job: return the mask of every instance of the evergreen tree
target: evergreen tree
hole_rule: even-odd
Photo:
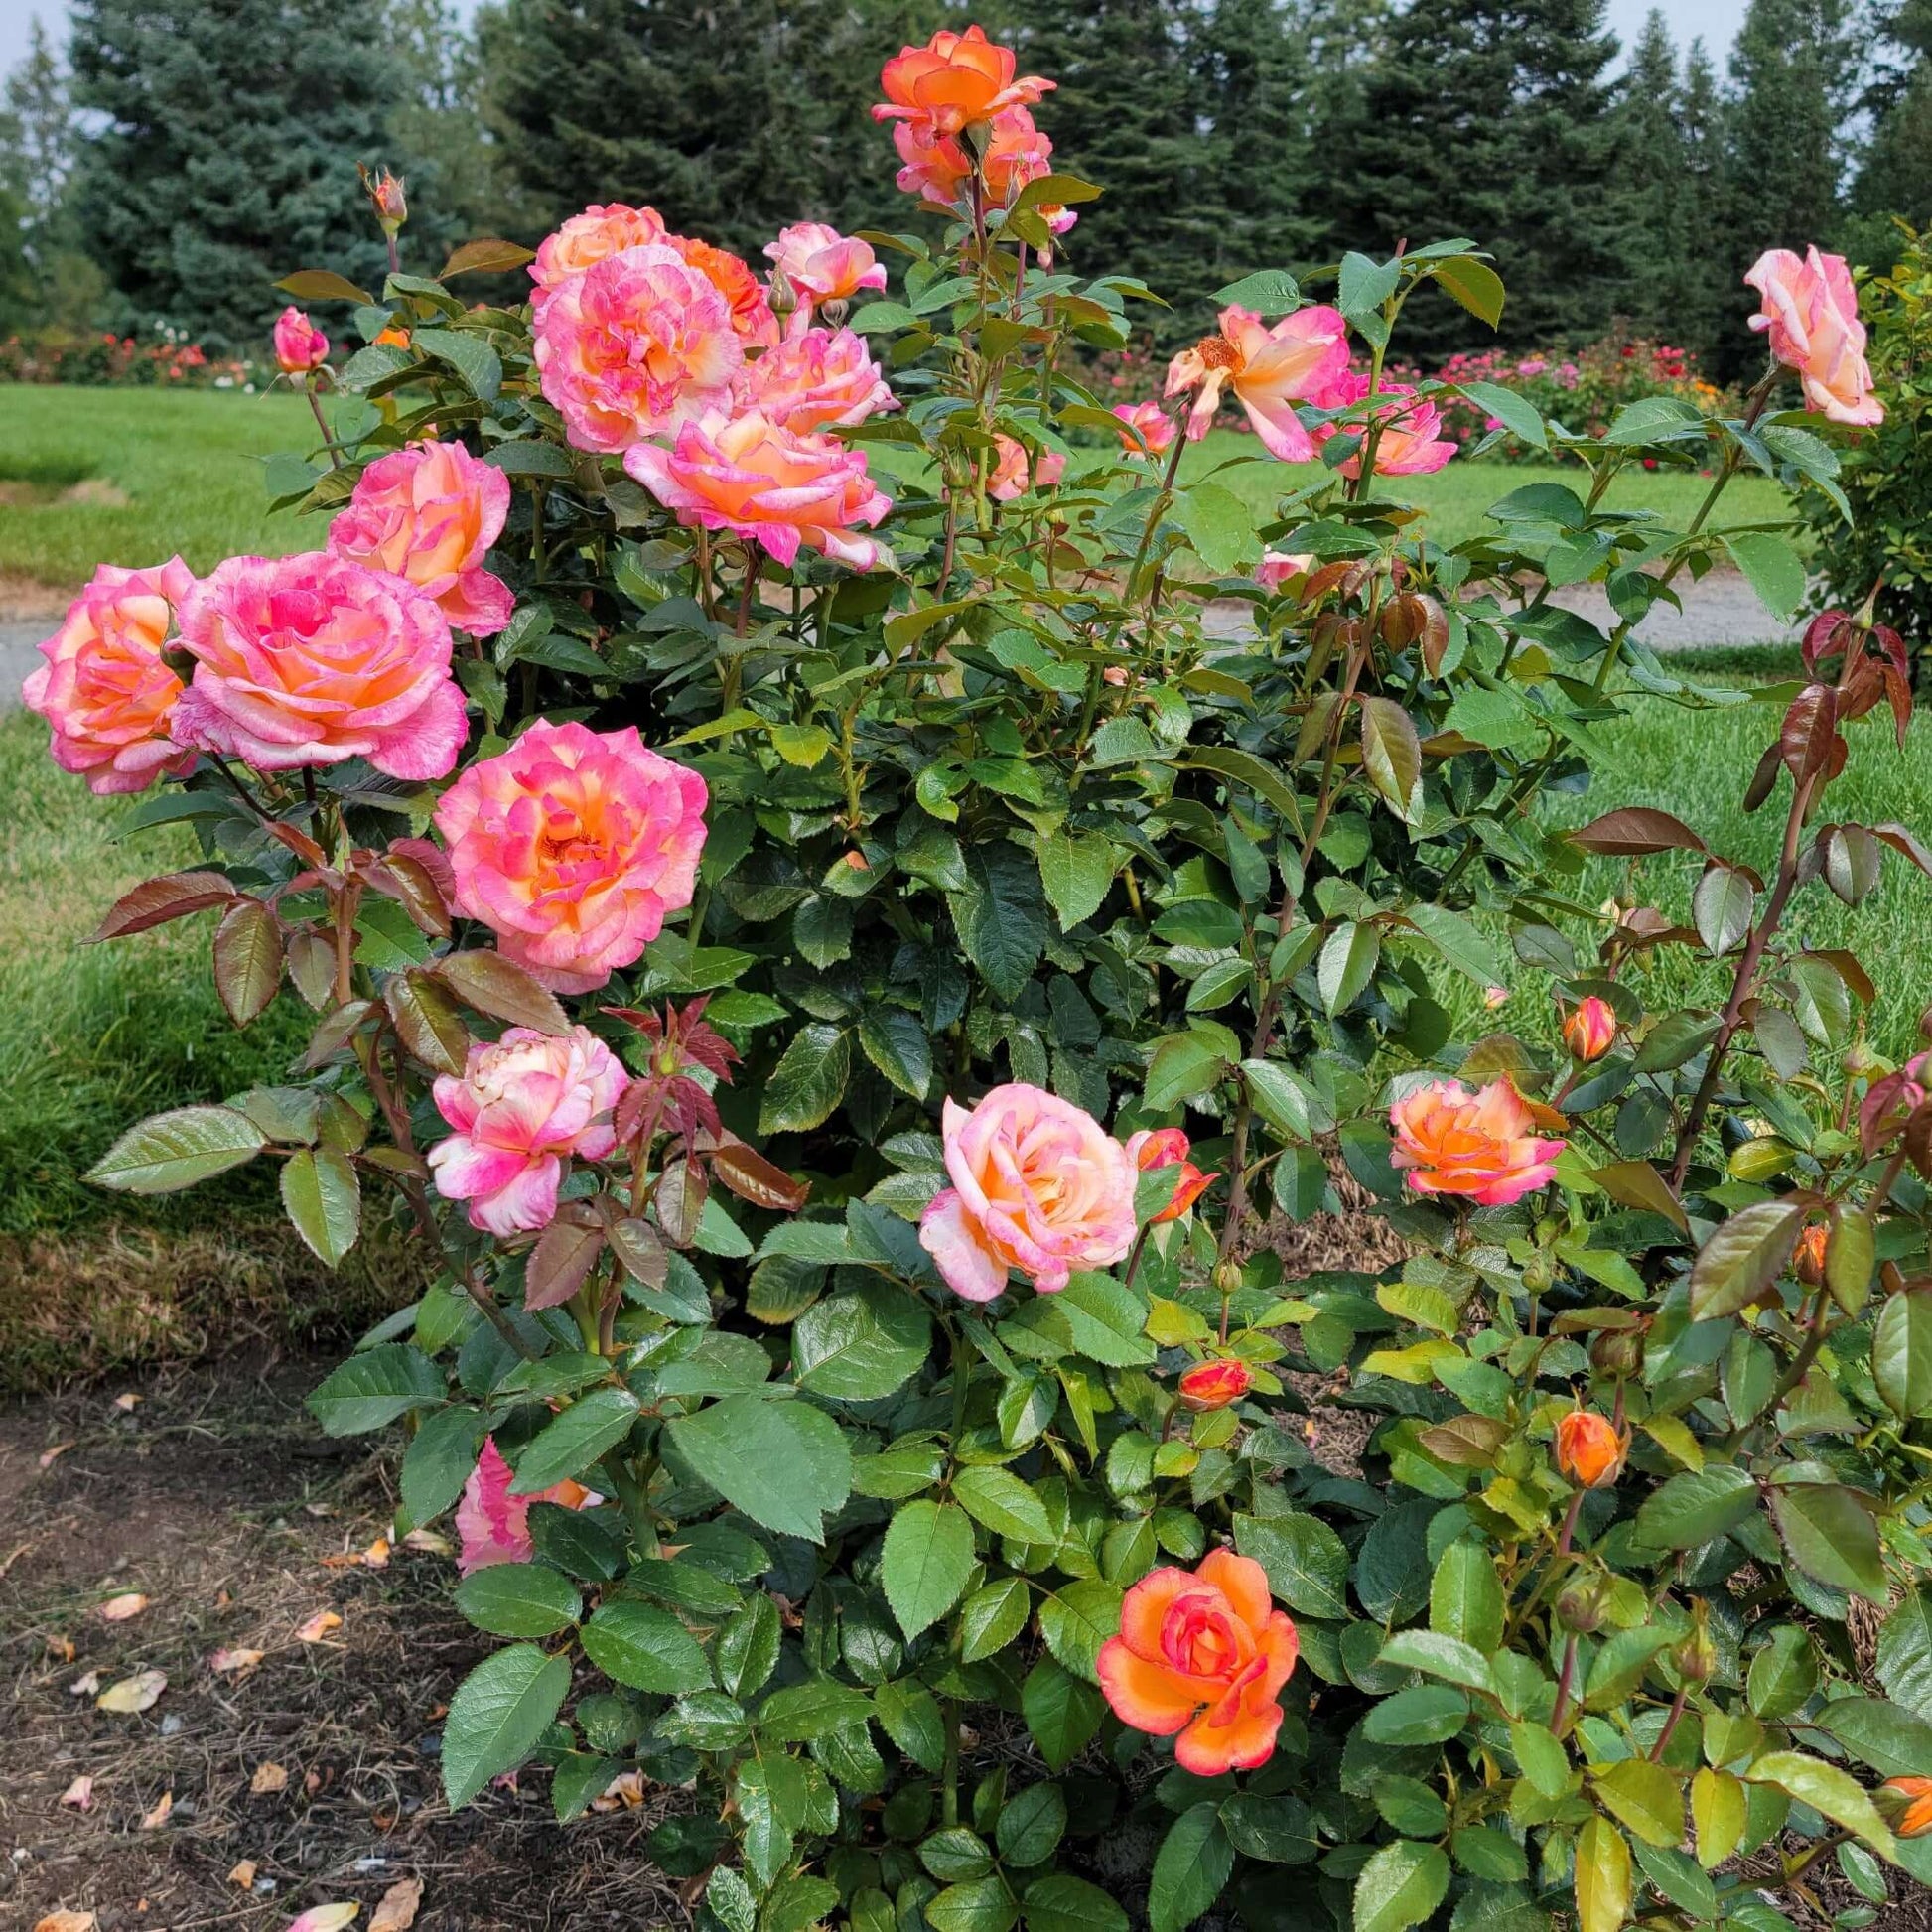
[[[1734,254],[1751,257],[1765,247],[1803,248],[1830,237],[1837,217],[1855,64],[1844,0],[1751,0],[1729,60],[1731,102],[1729,115],[1730,207]]]
[[[385,251],[355,180],[356,160],[409,172],[411,157],[394,145],[387,117],[396,100],[396,69],[381,32],[331,0],[76,0],[70,49],[74,104],[94,121],[80,147],[74,182],[81,234],[115,289],[126,322],[164,320],[216,344],[256,349],[282,299],[271,283],[298,267],[327,264],[372,286],[379,284]]]
[[[1932,225],[1932,0],[1902,0],[1879,9],[1873,25],[1873,73],[1861,102],[1870,119],[1871,134],[1854,185],[1852,205],[1883,247],[1872,251],[1872,259],[1890,260],[1886,217],[1897,213],[1922,229]]]
[[[8,287],[0,302],[12,327],[55,324],[78,330],[90,325],[104,293],[104,279],[80,251],[68,194],[76,145],[68,75],[38,16],[32,22],[28,53],[8,75],[0,97],[0,282]]]
[[[1688,267],[1676,333],[1705,359],[1722,358],[1738,280],[1747,264],[1736,261],[1737,243],[1728,230],[1728,185],[1725,110],[1717,70],[1702,40],[1694,39],[1687,50],[1679,105],[1680,133],[1684,172],[1680,202],[1684,255]]]
[[[1687,288],[1702,270],[1690,257],[1686,227],[1687,179],[1683,104],[1674,46],[1663,11],[1652,8],[1618,86],[1615,110],[1617,156],[1610,215],[1625,270],[1616,305],[1634,325],[1649,333],[1679,334]]]

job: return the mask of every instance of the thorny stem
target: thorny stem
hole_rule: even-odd
[[[1665,1723],[1649,1754],[1650,1762],[1660,1762],[1682,1719],[1688,1702],[1689,1686],[1685,1685],[1679,1688]]]
[[[334,929],[336,962],[335,995],[338,1006],[346,1004],[354,997],[353,974],[354,969],[355,915],[361,889],[352,883],[343,887],[336,897]]]
[[[1568,1713],[1568,1708],[1577,1655],[1578,1639],[1574,1632],[1567,1636],[1549,1727],[1553,1736],[1562,1737],[1564,1721]]]
[[[1584,1499],[1584,1491],[1580,1488],[1573,1497],[1558,1541],[1558,1556],[1566,1559],[1570,1554]]]
[[[329,457],[332,469],[340,469],[343,465],[343,459],[335,444],[334,434],[322,411],[319,394],[312,380],[304,385],[309,403]]]

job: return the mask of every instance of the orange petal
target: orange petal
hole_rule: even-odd
[[[1195,1577],[1177,1568],[1166,1567],[1155,1570],[1128,1590],[1122,1605],[1120,1637],[1137,1655],[1153,1661],[1162,1657],[1162,1627],[1169,1608],[1181,1592],[1197,1587]]]
[[[1259,1635],[1258,1645],[1267,1667],[1260,1681],[1256,1695],[1272,1699],[1289,1679],[1299,1658],[1299,1635],[1292,1619],[1285,1612],[1275,1611]]]
[[[1273,1753],[1283,1715],[1280,1706],[1271,1702],[1242,1712],[1227,1725],[1215,1726],[1204,1714],[1180,1733],[1175,1746],[1176,1763],[1196,1775],[1217,1776],[1231,1769],[1254,1769],[1265,1763]]]
[[[1260,1563],[1223,1548],[1215,1548],[1200,1564],[1196,1573],[1200,1581],[1220,1589],[1237,1616],[1257,1634],[1266,1627],[1273,1612],[1273,1603],[1266,1574]]]
[[[1095,1669],[1110,1708],[1121,1721],[1136,1729],[1156,1735],[1170,1735],[1182,1728],[1204,1701],[1196,1681],[1136,1655],[1121,1638],[1110,1639],[1100,1648]]]

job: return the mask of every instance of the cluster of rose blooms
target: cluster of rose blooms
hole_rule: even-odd
[[[249,365],[239,360],[212,360],[198,343],[167,340],[148,342],[110,332],[78,338],[60,331],[48,331],[29,336],[11,335],[0,341],[0,382],[96,386],[231,386],[249,376]]]

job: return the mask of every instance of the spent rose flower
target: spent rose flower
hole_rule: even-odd
[[[1614,1012],[1602,998],[1593,995],[1586,998],[1562,1018],[1561,1029],[1563,1040],[1572,1057],[1581,1064],[1588,1064],[1602,1057],[1615,1041],[1617,1023]]]
[[[494,1444],[493,1436],[486,1436],[477,1464],[467,1480],[455,1516],[460,1542],[458,1565],[461,1576],[494,1564],[531,1562],[536,1552],[528,1527],[530,1505],[548,1501],[573,1510],[590,1506],[602,1499],[570,1478],[531,1494],[511,1495],[513,1473]]]
[[[1348,371],[1348,350],[1343,316],[1333,307],[1308,307],[1283,318],[1270,329],[1250,311],[1233,304],[1219,314],[1220,329],[1172,360],[1165,392],[1170,399],[1192,389],[1195,393],[1186,431],[1190,440],[1201,440],[1210,428],[1224,391],[1231,388],[1268,451],[1284,461],[1306,461],[1315,454],[1316,444],[1295,414],[1294,403],[1304,401],[1326,407]]]
[[[459,443],[428,440],[376,459],[361,475],[348,503],[330,528],[329,549],[333,554],[401,576],[437,602],[451,625],[477,636],[492,636],[506,627],[514,611],[510,588],[481,563],[501,532],[510,504],[510,484],[506,473],[474,457]]]
[[[884,290],[888,284],[887,270],[866,241],[844,236],[826,223],[802,222],[786,227],[762,251],[801,299],[801,309],[832,303],[847,303],[862,289]]]
[[[1167,1206],[1151,1217],[1150,1226],[1178,1220],[1218,1175],[1201,1172],[1188,1158],[1191,1144],[1183,1131],[1175,1127],[1134,1133],[1125,1144],[1128,1157],[1140,1173],[1176,1166],[1181,1170],[1173,1195]]]
[[[1872,1794],[1874,1803],[1895,1834],[1901,1838],[1916,1838],[1932,1835],[1932,1776],[1900,1775],[1889,1778]]]
[[[1884,406],[1872,392],[1872,376],[1865,357],[1866,332],[1858,315],[1858,298],[1843,256],[1822,254],[1814,244],[1802,258],[1786,248],[1766,250],[1742,279],[1762,297],[1760,311],[1749,319],[1752,331],[1768,332],[1771,355],[1799,376],[1808,407],[1837,422],[1855,426],[1872,426],[1884,420]]]
[[[1555,1458],[1559,1470],[1567,1479],[1590,1490],[1613,1486],[1622,1472],[1629,1446],[1627,1437],[1599,1413],[1579,1408],[1563,1414],[1555,1429]]]
[[[667,229],[655,208],[612,204],[590,206],[580,214],[571,217],[541,243],[528,271],[536,288],[534,303],[539,314],[546,298],[568,279],[617,254],[662,241]]]
[[[757,411],[776,426],[797,435],[812,435],[833,427],[850,427],[899,406],[863,340],[848,329],[833,331],[797,324],[806,311],[800,309],[783,343],[743,366],[734,385],[734,402],[740,410]]]
[[[262,771],[331,765],[361,757],[388,776],[410,779],[442,778],[455,764],[468,731],[463,695],[451,676],[452,644],[449,623],[438,604],[403,578],[325,553],[306,553],[273,560],[247,556],[228,559],[194,591],[181,615],[181,643],[196,661],[192,681],[177,703],[172,733],[180,744],[231,756]]]
[[[1236,1358],[1221,1358],[1194,1363],[1178,1377],[1177,1390],[1182,1407],[1197,1413],[1206,1413],[1226,1408],[1247,1394],[1253,1383],[1253,1374],[1248,1364]]]
[[[769,346],[779,341],[779,327],[767,293],[749,264],[734,253],[697,238],[667,233],[661,241],[691,268],[708,279],[727,304],[733,329],[746,346]]]
[[[561,1037],[526,1028],[510,1028],[496,1042],[472,1044],[462,1076],[440,1075],[433,1084],[434,1105],[455,1132],[428,1151],[427,1159],[439,1194],[466,1202],[471,1225],[499,1237],[545,1228],[555,1216],[566,1158],[603,1159],[617,1145],[611,1114],[628,1081],[624,1070],[602,1040],[580,1025]]]
[[[1119,1633],[1101,1645],[1095,1669],[1110,1708],[1125,1725],[1152,1735],[1176,1735],[1175,1758],[1181,1768],[1203,1778],[1260,1766],[1272,1755],[1283,1716],[1278,1698],[1299,1657],[1299,1637],[1291,1617],[1273,1606],[1266,1575],[1258,1562],[1219,1548],[1209,1553],[1193,1574],[1176,1568],[1156,1569],[1125,1593]]]
[[[989,42],[982,28],[973,24],[963,33],[940,29],[923,48],[908,46],[885,64],[880,80],[888,99],[871,107],[875,121],[903,120],[922,132],[942,137],[959,135],[966,128],[992,120],[1005,109],[1034,106],[1057,83],[1037,76],[1017,76],[1017,60],[1012,50]]]
[[[1371,410],[1380,423],[1374,454],[1375,474],[1387,476],[1431,474],[1444,468],[1456,453],[1457,445],[1439,436],[1442,416],[1432,400],[1416,400],[1415,386],[1384,380]],[[1369,375],[1345,370],[1324,395],[1321,406],[1335,408],[1364,402],[1370,397]],[[1362,435],[1363,423],[1345,425],[1337,420],[1315,431],[1315,441],[1321,445],[1337,434]],[[1360,448],[1339,466],[1339,473],[1351,479],[1359,475],[1362,455]]]
[[[1054,485],[1064,472],[1066,458],[1058,452],[1041,449],[1035,461],[1030,461],[1028,450],[1018,440],[1004,434],[995,434],[995,460],[987,481],[988,494],[1000,501],[1013,501],[1035,485],[1044,488]]]
[[[1507,1078],[1501,1078],[1473,1093],[1454,1081],[1435,1081],[1408,1094],[1392,1108],[1393,1166],[1407,1173],[1409,1187],[1417,1192],[1449,1195],[1488,1206],[1509,1204],[1549,1182],[1566,1142],[1534,1137],[1535,1115]]]
[[[291,305],[284,310],[276,322],[272,333],[275,357],[282,371],[292,376],[306,375],[322,365],[327,359],[330,345],[327,337],[304,312]]]
[[[534,324],[534,352],[543,395],[564,416],[569,441],[598,454],[623,452],[646,437],[667,433],[709,409],[728,405],[730,383],[744,359],[744,348],[730,305],[706,273],[688,264],[676,249],[657,243],[616,253],[559,284],[547,297]]]
[[[196,588],[196,579],[178,556],[164,565],[144,570],[102,566],[69,609],[57,632],[38,646],[46,662],[27,675],[22,693],[26,706],[46,719],[52,728],[51,756],[62,770],[84,775],[90,790],[102,795],[143,790],[162,772],[184,772],[196,759],[172,737],[173,714],[184,683],[161,656],[177,612]]]
[[[1256,581],[1266,590],[1277,590],[1296,577],[1305,575],[1314,568],[1315,558],[1311,553],[1283,553],[1270,550],[1265,552],[1255,572]]]
[[[1809,1288],[1816,1288],[1825,1281],[1829,1230],[1825,1223],[1814,1222],[1803,1229],[1797,1241],[1793,1259],[1793,1271],[1800,1283]]]
[[[661,931],[666,914],[690,904],[704,839],[707,790],[703,777],[644,747],[635,728],[599,734],[574,721],[559,725],[539,719],[505,752],[469,767],[442,797],[434,817],[449,852],[455,905],[497,932],[502,954],[559,992],[585,992],[603,985],[614,970],[631,964]]]
[[[1126,1150],[1081,1109],[1027,1082],[992,1088],[970,1112],[947,1097],[941,1114],[944,1161],[952,1185],[935,1196],[920,1218],[919,1238],[948,1286],[967,1300],[984,1303],[1002,1294],[1011,1271],[1023,1272],[1042,1294],[1062,1290],[1075,1270],[1104,1268],[1125,1257],[1135,1240],[1135,1171]]]
[[[625,453],[624,469],[685,525],[728,531],[757,543],[780,563],[789,566],[802,546],[817,550],[862,572],[894,560],[889,546],[854,527],[876,525],[893,506],[871,480],[864,451],[848,450],[829,437],[795,435],[754,410],[733,418],[718,413],[681,426],[671,450],[639,443]]]
[[[1111,412],[1123,425],[1120,435],[1123,448],[1129,456],[1158,456],[1166,452],[1173,442],[1175,432],[1174,421],[1157,400],[1149,399],[1133,405],[1116,405]]]

